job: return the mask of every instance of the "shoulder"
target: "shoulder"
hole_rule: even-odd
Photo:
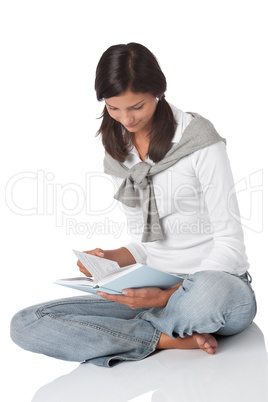
[[[188,125],[192,120],[195,117],[189,113],[185,112],[184,112],[176,107],[170,103],[169,103],[175,119],[177,123],[177,127],[173,138],[172,143],[179,143],[180,140],[183,132]]]
[[[203,170],[207,169],[210,174],[217,172],[222,176],[227,170],[230,166],[230,162],[227,151],[225,141],[220,141],[200,149],[196,151],[190,155],[192,166],[195,171]]]

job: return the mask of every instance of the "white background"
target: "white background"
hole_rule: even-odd
[[[118,0],[97,2],[77,0],[15,1],[1,1],[0,16],[1,58],[0,69],[1,91],[1,227],[2,260],[1,291],[2,321],[1,341],[2,347],[1,362],[5,356],[5,370],[13,385],[10,390],[11,400],[29,401],[39,387],[76,367],[77,363],[66,363],[24,352],[9,340],[9,322],[14,313],[25,306],[51,299],[73,295],[78,293],[52,284],[55,279],[77,275],[76,258],[70,249],[87,250],[97,247],[115,248],[128,242],[129,238],[124,226],[124,218],[112,202],[113,188],[109,181],[101,175],[103,153],[101,142],[95,136],[103,106],[95,100],[94,79],[96,65],[101,55],[110,45],[135,41],[147,46],[157,57],[168,81],[167,100],[183,110],[197,112],[211,120],[220,134],[227,139],[227,148],[237,188],[246,246],[259,307],[255,321],[263,332],[267,342],[268,332],[267,314],[264,309],[268,302],[266,287],[268,277],[266,257],[267,241],[267,218],[265,204],[267,197],[267,56],[267,18],[265,1],[232,0],[136,1],[132,2]],[[117,222],[122,223],[124,229],[119,237],[112,234],[111,229]],[[91,225],[91,232],[84,232],[86,223]]]

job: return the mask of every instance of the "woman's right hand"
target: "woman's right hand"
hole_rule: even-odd
[[[96,249],[88,251],[84,251],[85,253],[94,255],[95,256],[103,258],[104,256],[104,251],[102,249],[98,248],[96,248]],[[92,277],[92,275],[90,273],[84,266],[80,261],[79,259],[77,263],[77,264],[81,273],[88,277]]]

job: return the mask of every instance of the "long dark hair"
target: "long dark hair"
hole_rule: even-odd
[[[111,46],[105,51],[99,61],[96,71],[95,88],[98,101],[117,96],[129,89],[133,92],[149,93],[159,99],[153,118],[152,130],[149,134],[150,140],[148,155],[154,162],[160,161],[165,155],[170,148],[172,139],[176,129],[176,122],[172,111],[164,95],[167,86],[166,79],[160,67],[156,58],[147,48],[140,44],[136,43],[123,44]],[[109,114],[105,106],[102,116],[102,123],[96,135],[102,134],[102,141],[105,149],[112,157],[120,162],[125,160],[129,152],[131,134],[125,129],[123,125],[112,118]]]

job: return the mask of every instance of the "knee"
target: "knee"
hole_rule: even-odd
[[[238,283],[235,281],[241,281],[240,279],[233,276],[225,272],[217,271],[212,271],[207,270],[198,272],[190,276],[184,284],[185,288],[189,287],[191,291],[192,296],[195,295],[196,299],[214,308],[229,304],[233,300],[236,298],[237,288]]]
[[[11,338],[15,344],[16,343],[19,346],[25,349],[29,349],[27,347],[27,338],[29,338],[27,335],[27,328],[31,321],[32,321],[30,317],[31,315],[30,311],[26,308],[16,313],[11,320],[10,327],[10,334]]]
[[[204,287],[213,286],[217,285],[218,281],[222,283],[227,276],[229,276],[230,275],[225,272],[212,270],[203,270],[205,271],[200,271],[196,272],[188,277],[188,280],[191,280],[199,285]]]
[[[185,280],[183,284],[185,288],[194,289],[196,291],[200,290],[202,293],[207,291],[208,290],[212,290],[219,287],[222,287],[226,273],[218,271],[207,270],[205,271],[200,271],[195,273],[191,275]]]
[[[20,336],[23,331],[24,323],[23,310],[16,313],[11,320],[10,327],[10,335],[12,340],[13,340],[17,345],[20,338]]]

